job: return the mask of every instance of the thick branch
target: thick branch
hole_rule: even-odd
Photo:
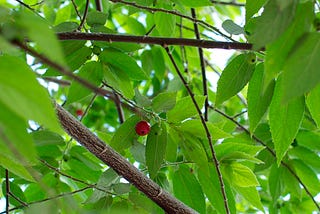
[[[167,192],[161,189],[161,187],[146,176],[110,147],[103,142],[97,136],[92,133],[69,113],[57,104],[55,105],[58,117],[62,126],[67,133],[78,142],[89,150],[93,154],[106,164],[115,170],[118,174],[122,176],[128,181],[135,186],[161,207],[168,213],[196,213],[196,212],[172,196]]]
[[[199,47],[203,48],[222,49],[247,50],[251,50],[253,45],[249,43],[227,42],[223,42],[206,40],[202,40],[181,38],[152,37],[146,36],[138,36],[115,34],[91,33],[69,32],[65,33],[57,33],[58,38],[61,40],[90,40],[112,42],[125,42],[147,44],[157,44],[162,46],[167,45],[178,45]]]

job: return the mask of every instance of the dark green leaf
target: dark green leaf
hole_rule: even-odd
[[[269,0],[264,8],[264,10],[261,16],[257,18],[256,27],[254,31],[252,36],[250,37],[249,41],[253,43],[253,49],[257,50],[261,48],[265,45],[275,40],[286,30],[293,20],[298,2],[297,0],[290,0],[286,1],[286,4],[281,3],[284,1],[273,0]]]
[[[196,0],[198,1],[190,0],[181,0],[181,3],[186,6],[189,7],[199,7],[206,6],[210,6],[213,4],[208,0]]]
[[[86,21],[89,26],[102,25],[104,25],[107,19],[108,14],[98,11],[93,10],[95,11],[90,11],[87,16]]]
[[[135,141],[134,142],[131,148],[130,147],[130,151],[135,160],[136,161],[137,161],[143,164],[146,164],[145,155],[146,151],[145,150],[145,146],[142,144]]]
[[[64,140],[61,136],[56,133],[46,130],[39,130],[41,131],[32,132],[31,135],[32,136],[34,141],[37,146],[55,145],[63,145],[65,144]]]
[[[227,19],[229,20],[225,20],[222,24],[223,29],[228,32],[228,33],[232,35],[236,35],[243,34],[244,32],[243,28],[232,21],[233,20]]]
[[[260,63],[256,68],[251,80],[250,80],[248,88],[247,98],[248,102],[248,113],[250,125],[250,130],[252,134],[258,125],[261,119],[267,110],[271,101],[273,93],[275,82],[275,81],[270,82],[269,85],[266,90],[263,90],[263,88],[264,64]]]
[[[319,64],[320,52],[320,33],[310,33],[303,36],[302,40],[298,40],[296,46],[292,50],[285,63],[284,67],[283,76],[283,80],[282,85],[284,90],[282,100],[286,102],[294,98],[301,96],[305,93],[308,92],[317,85],[320,81],[320,74],[319,70],[320,62]]]
[[[118,195],[122,195],[130,192],[130,187],[132,186],[128,183],[117,183],[113,185],[112,184],[112,188],[114,192]]]
[[[252,52],[247,54],[242,54],[235,57],[227,66],[223,71],[218,83],[216,99],[216,106],[221,104],[226,100],[237,94],[248,82],[250,79],[255,67],[256,57]]]
[[[304,98],[300,97],[293,100],[286,104],[281,103],[282,96],[281,91],[281,87],[280,89],[282,79],[278,78],[275,88],[274,94],[270,106],[269,118],[270,120],[270,128],[276,152],[277,160],[278,165],[280,165],[281,161],[284,156],[290,145],[293,141],[298,131],[303,116],[304,110]]]
[[[52,29],[56,32],[62,33],[60,32],[71,32],[77,30],[78,26],[79,27],[78,23],[74,22],[63,22],[59,24]]]
[[[151,127],[151,130],[147,138],[145,154],[146,160],[146,164],[151,178],[155,177],[163,162],[165,156],[167,141],[167,135],[166,126],[163,122],[160,127],[160,124],[156,124]]]
[[[205,207],[205,200],[204,195],[202,191],[202,189],[198,181],[194,175],[187,166],[183,165],[180,165],[178,170],[174,173],[173,180],[173,187],[174,195],[179,199],[192,208],[200,213],[205,213],[206,208]]]

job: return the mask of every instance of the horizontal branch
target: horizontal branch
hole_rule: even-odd
[[[57,33],[58,38],[61,40],[92,40],[96,41],[117,42],[124,42],[146,44],[155,44],[163,46],[172,45],[192,46],[195,47],[211,49],[223,49],[244,50],[251,50],[253,45],[249,43],[229,42],[214,41],[206,40],[202,40],[182,38],[155,37],[143,36],[139,36],[116,34],[90,33],[72,32],[66,32],[64,33]]]

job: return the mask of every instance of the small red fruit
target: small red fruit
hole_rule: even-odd
[[[77,109],[76,111],[76,115],[80,117],[83,116],[83,112],[84,113],[82,109]]]
[[[147,135],[150,131],[150,124],[148,122],[144,121],[141,121],[137,123],[135,127],[135,130],[138,135],[142,136]]]

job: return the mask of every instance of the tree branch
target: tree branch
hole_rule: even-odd
[[[154,37],[140,36],[127,35],[115,34],[93,33],[69,32],[62,33],[57,33],[58,38],[61,40],[90,40],[110,42],[125,42],[145,44],[155,44],[163,46],[164,45],[177,45],[192,46],[196,47],[217,49],[250,50],[252,49],[252,44],[248,43],[230,42],[226,42],[203,40],[192,39],[180,38]]]
[[[161,187],[153,181],[147,177],[119,154],[92,133],[83,125],[68,112],[59,105],[55,104],[56,111],[61,124],[65,131],[73,138],[79,143],[85,147],[93,154],[106,164],[115,170],[118,174],[122,176],[128,181],[135,186],[152,200],[169,213],[196,213],[196,212],[172,196],[167,192],[161,189]]]

